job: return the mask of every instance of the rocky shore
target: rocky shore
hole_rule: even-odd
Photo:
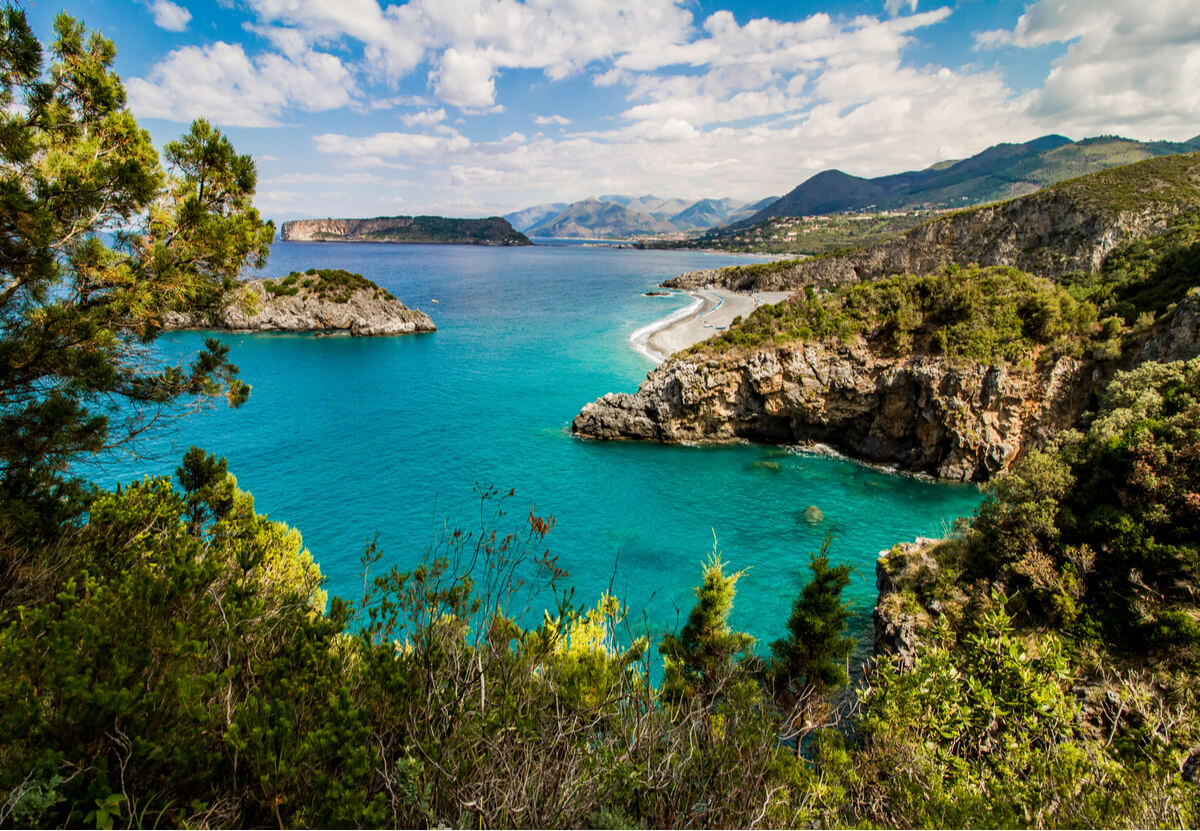
[[[216,311],[207,316],[167,312],[164,316],[164,328],[170,330],[203,328],[251,332],[344,332],[356,336],[390,336],[436,331],[436,326],[426,313],[409,308],[379,287],[362,287],[340,294],[323,296],[315,291],[299,290],[293,294],[271,292],[268,279],[248,281],[226,295]]]

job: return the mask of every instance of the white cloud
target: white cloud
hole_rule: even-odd
[[[222,125],[259,127],[279,125],[282,112],[290,107],[314,113],[350,105],[359,93],[353,78],[338,57],[330,54],[311,51],[292,57],[270,53],[251,60],[240,45],[218,42],[206,47],[187,46],[176,50],[154,67],[149,79],[134,78],[126,83],[131,108],[137,116],[184,122],[203,115]]]
[[[376,163],[385,159],[406,158],[435,158],[467,149],[471,144],[469,139],[457,133],[450,135],[430,135],[395,132],[384,132],[365,137],[353,137],[341,134],[325,134],[314,136],[313,140],[319,152],[347,156],[361,163]]]
[[[155,25],[166,30],[178,32],[185,30],[192,16],[189,10],[169,0],[155,0],[150,6]]]
[[[899,15],[903,10],[906,5],[909,9],[910,13],[916,13],[918,5],[918,0],[885,0],[884,6],[887,13],[893,17]]]
[[[562,127],[570,124],[571,120],[561,115],[556,114],[548,116],[543,116],[537,115],[534,119],[534,123],[540,126],[544,126],[553,124]]]
[[[463,52],[451,47],[443,53],[438,68],[430,72],[429,78],[440,98],[447,103],[462,108],[489,108],[495,104],[495,83],[492,76],[495,69],[491,61],[482,53],[469,51]]]
[[[416,113],[406,114],[399,116],[405,125],[410,127],[417,126],[430,127],[438,124],[442,122],[446,119],[446,113],[444,109],[427,110]]]
[[[364,173],[343,173],[337,174],[315,173],[290,173],[276,176],[260,179],[260,185],[286,185],[320,183],[346,184],[357,185],[377,184],[382,181],[380,177],[374,174]]]
[[[1114,132],[1141,138],[1188,138],[1200,131],[1200,35],[1200,20],[1192,0],[1073,0],[1039,0],[1026,8],[1013,30],[988,31],[976,37],[979,48],[1011,46],[1025,49],[1055,43],[1069,43],[1065,53],[1055,61],[1042,89],[1030,94],[1028,113],[1049,129],[1083,135]]]

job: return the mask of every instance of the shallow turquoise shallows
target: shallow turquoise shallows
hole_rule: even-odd
[[[87,474],[107,484],[173,471],[189,444],[225,455],[241,486],[254,494],[258,510],[300,529],[335,593],[354,598],[361,588],[360,555],[375,534],[388,562],[414,564],[446,524],[475,531],[481,523],[475,484],[515,491],[499,530],[521,528],[532,508],[557,520],[545,542],[577,591],[575,600],[593,602],[609,584],[656,632],[684,621],[715,534],[726,562],[747,572],[738,587],[733,623],[767,642],[781,636],[792,600],[808,575],[807,561],[828,528],[837,528],[831,557],[858,569],[850,590],[860,635],[866,634],[875,597],[874,558],[894,542],[943,533],[956,516],[971,514],[981,499],[974,487],[938,485],[884,474],[850,462],[760,446],[695,448],[580,441],[569,436],[569,423],[583,404],[609,391],[634,391],[652,364],[629,345],[633,331],[690,303],[687,296],[647,297],[643,293],[677,272],[738,262],[732,258],[688,252],[650,252],[574,246],[510,248],[276,242],[267,274],[311,267],[339,267],[362,273],[435,318],[435,334],[377,339],[280,334],[225,336],[252,391],[249,404],[238,410],[217,407],[187,417],[139,445],[140,458],[121,458]],[[163,339],[167,351],[195,349],[203,335],[176,332]],[[825,520],[811,525],[804,511],[815,504]]]

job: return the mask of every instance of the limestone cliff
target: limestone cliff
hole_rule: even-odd
[[[1089,361],[1066,357],[1021,369],[975,363],[955,367],[942,358],[927,356],[885,357],[876,353],[861,339],[849,345],[817,343],[791,345],[718,358],[696,355],[678,356],[650,374],[636,394],[610,394],[583,407],[571,426],[577,435],[603,439],[638,439],[671,442],[726,442],[739,439],[784,444],[825,443],[865,460],[957,481],[980,481],[1008,468],[1027,446],[1040,444],[1075,421],[1091,402],[1103,374]]]
[[[379,287],[356,287],[338,294],[322,293],[300,289],[294,293],[271,291],[274,281],[260,279],[247,282],[227,294],[214,312],[207,316],[169,312],[164,315],[164,329],[207,328],[254,332],[277,331],[290,332],[343,331],[356,336],[385,336],[437,331],[433,321],[423,312],[409,308]]]
[[[396,216],[365,219],[332,219],[296,220],[283,223],[280,238],[287,241],[368,242],[489,245],[494,246],[531,245],[531,241],[500,217],[480,219],[457,219],[429,216]]]

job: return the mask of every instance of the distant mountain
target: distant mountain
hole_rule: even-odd
[[[731,214],[724,222],[724,224],[738,223],[742,220],[746,219],[770,205],[778,201],[780,197],[774,196],[770,196],[755,202],[746,204]]]
[[[1061,135],[1049,135],[1021,144],[998,144],[962,161],[940,162],[928,168],[869,179],[831,170],[818,173],[772,204],[745,219],[730,224],[735,228],[747,227],[775,217],[821,215],[848,211],[934,209],[969,206],[1025,195],[1065,179],[1158,156],[1200,150],[1200,136],[1184,142],[1140,142],[1115,136],[1103,136],[1074,142]]]
[[[670,222],[679,230],[707,229],[721,224],[744,204],[738,201],[726,198],[727,199],[703,199],[691,204],[670,218]]]
[[[606,194],[565,205],[557,203],[534,206],[505,215],[514,227],[532,236],[577,237],[622,237],[703,231],[750,215],[766,204],[777,201],[776,196],[750,203],[732,199],[703,199],[694,201],[677,198],[663,198],[651,195],[635,196]]]
[[[517,231],[524,232],[548,218],[560,213],[567,207],[567,203],[546,203],[503,215],[503,219],[507,220]]]
[[[573,203],[557,214],[528,229],[530,236],[557,237],[620,237],[629,235],[667,233],[678,230],[667,221],[615,202],[589,199]]]

